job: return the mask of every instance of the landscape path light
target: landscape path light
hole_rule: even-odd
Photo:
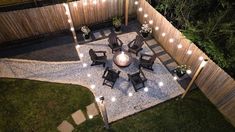
[[[104,98],[105,97],[101,96],[100,97],[96,99],[96,100],[100,107],[101,113],[105,126],[104,125],[105,129],[109,129],[110,127],[109,126],[107,113],[105,103]]]

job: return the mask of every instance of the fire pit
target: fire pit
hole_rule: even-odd
[[[132,58],[130,54],[126,52],[122,51],[123,52],[118,52],[114,54],[113,60],[116,65],[120,67],[126,67],[130,65],[132,61]]]

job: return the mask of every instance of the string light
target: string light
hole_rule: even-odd
[[[93,0],[93,4],[97,4],[97,1],[95,0]]]
[[[182,44],[178,44],[177,47],[178,49],[182,48]]]
[[[83,5],[86,6],[87,4],[86,0],[84,3],[83,1]]]
[[[149,20],[149,24],[153,24],[153,20]]]
[[[102,2],[106,2],[106,0],[102,0]]]
[[[163,32],[161,35],[163,36],[161,37],[165,37],[166,35],[167,34]]]
[[[173,37],[172,39],[171,37],[169,40],[170,43],[173,43],[174,41]]]
[[[148,14],[144,14],[144,17],[147,18],[148,16]]]
[[[138,5],[138,1],[135,1],[134,4],[137,5]]]
[[[74,39],[76,40],[77,38],[75,35]]]
[[[69,29],[72,31],[74,31],[74,28],[72,27]]]
[[[67,15],[69,15],[69,12],[67,11],[64,13]]]
[[[192,50],[188,50],[187,53],[189,55],[193,54],[192,53]]]
[[[138,10],[141,12],[143,11],[143,8],[140,7]]]
[[[77,7],[77,3],[75,1],[73,4],[74,7]]]
[[[201,61],[204,59],[201,55],[199,58],[200,62]]]
[[[71,23],[72,22],[71,19],[68,19],[68,22]]]
[[[159,29],[158,25],[157,27],[156,25],[155,30],[158,31]]]

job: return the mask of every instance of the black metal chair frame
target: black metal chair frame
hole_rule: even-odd
[[[139,52],[140,51],[142,50],[143,43],[144,45],[144,40],[142,36],[138,35],[137,35],[135,39],[131,41],[128,45],[128,52],[131,52],[136,54],[137,57]],[[133,48],[136,47],[138,48]]]
[[[95,51],[92,49],[90,49],[89,52],[90,57],[92,61],[92,62],[91,66],[98,65],[103,65],[103,67],[105,67],[106,61],[107,60],[106,51]],[[98,56],[97,54],[104,54],[102,56]],[[102,59],[99,59],[100,58]]]
[[[134,88],[135,92],[136,92],[140,89],[145,87],[145,84],[144,84],[147,80],[144,74],[140,68],[139,72],[129,75],[131,74],[128,74],[128,81],[132,81],[131,82]],[[139,85],[142,85],[140,87],[136,87]],[[137,81],[139,82],[136,82]]]
[[[139,70],[141,67],[144,68],[154,71],[153,69],[153,65],[156,58],[157,57],[156,54],[152,55],[145,54],[141,54],[141,56],[139,62]],[[150,59],[145,59],[148,58]]]
[[[103,85],[106,85],[112,88],[113,88],[114,85],[116,81],[119,77],[120,71],[117,71],[113,69],[111,69],[108,67],[107,66],[102,76],[103,79],[104,77]]]
[[[116,34],[112,33],[109,35],[108,42],[109,42],[108,46],[112,49],[112,53],[115,51],[121,51],[122,49],[123,42],[118,38]]]

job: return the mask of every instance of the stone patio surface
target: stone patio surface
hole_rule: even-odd
[[[146,88],[144,88],[135,93],[133,86],[128,80],[127,73],[134,73],[138,71],[138,58],[133,53],[134,61],[129,67],[125,68],[120,68],[115,65],[112,60],[113,54],[111,53],[111,49],[107,46],[108,42],[106,38],[101,40],[95,41],[82,45],[79,49],[78,54],[82,54],[83,56],[80,61],[62,62],[52,62],[34,61],[28,60],[6,59],[0,59],[0,77],[21,78],[44,81],[82,85],[89,88],[93,93],[97,97],[104,96],[109,122],[112,122],[141,111],[155,105],[175,97],[183,93],[184,91],[178,83],[177,81],[173,80],[173,77],[160,61],[159,59],[156,59],[153,67],[154,71],[142,69],[148,80],[146,84]],[[120,76],[115,85],[113,89],[107,86],[103,86],[102,83],[103,82],[102,75],[105,69],[101,66],[90,66],[91,62],[88,52],[90,48],[97,50],[106,50],[108,58],[107,66],[108,66],[121,71]],[[127,50],[127,44],[134,39],[137,34],[136,32],[126,33],[118,36],[124,42],[123,49]],[[145,43],[141,52],[151,54],[153,53]],[[129,96],[131,92],[134,95]]]

